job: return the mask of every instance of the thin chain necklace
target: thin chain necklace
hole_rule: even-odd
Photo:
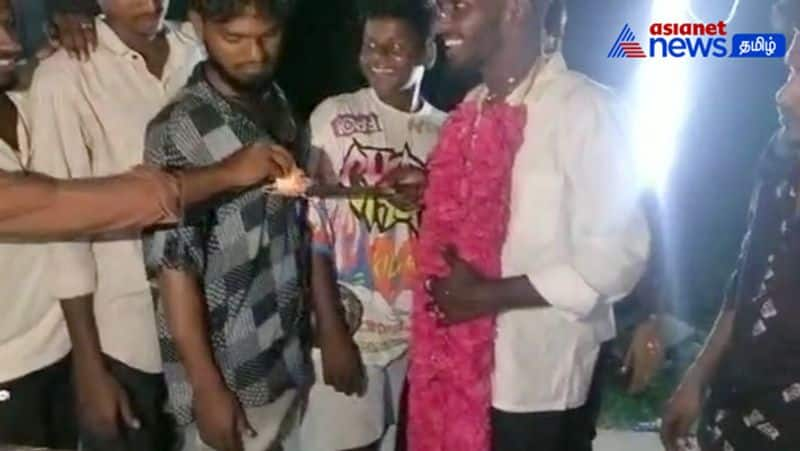
[[[516,77],[509,77],[506,81],[506,94],[493,93],[489,89],[486,85],[487,93],[483,98],[478,98],[478,107],[479,113],[476,117],[472,126],[471,144],[474,148],[477,137],[477,130],[483,115],[484,105],[491,105],[499,100],[505,101],[509,95],[511,95],[518,86],[521,81]],[[550,55],[541,55],[535,62],[533,67],[529,72],[527,77],[523,80],[527,79],[528,85],[523,94],[523,98],[527,96],[533,88],[534,84],[542,69],[550,59]],[[472,165],[467,161],[465,156],[465,163],[468,168]]]
[[[487,84],[487,93],[481,103],[486,103],[491,104],[501,100],[503,101],[516,90],[520,83],[526,79],[529,81],[529,85],[525,91],[524,96],[528,94],[532,88],[539,73],[549,60],[548,55],[541,55],[536,60],[531,70],[523,78],[513,77],[508,77],[505,81],[502,92],[492,92]]]
[[[494,103],[499,100],[504,100],[517,86],[519,81],[517,77],[508,77],[505,81],[503,92],[505,92],[503,95],[499,92],[494,92],[489,89],[488,93],[485,98],[485,103]]]

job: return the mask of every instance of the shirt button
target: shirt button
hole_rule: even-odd
[[[785,194],[788,187],[788,182],[785,181],[776,187],[776,197],[779,199],[783,198]]]
[[[0,402],[7,402],[11,397],[11,393],[7,390],[0,390]]]

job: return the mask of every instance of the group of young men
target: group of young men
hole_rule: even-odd
[[[596,418],[596,380],[603,344],[615,336],[612,305],[633,290],[649,259],[649,232],[640,204],[622,121],[612,94],[586,77],[567,69],[550,21],[562,2],[553,0],[379,0],[365,1],[360,67],[370,87],[323,101],[305,126],[274,79],[292,0],[193,0],[188,23],[165,22],[167,0],[98,0],[103,15],[85,18],[74,30],[97,44],[82,56],[62,49],[40,62],[26,91],[12,90],[20,49],[15,37],[10,0],[0,0],[0,139],[0,240],[0,279],[6,310],[0,327],[0,445],[96,450],[376,450],[393,445],[404,409],[403,390],[410,379],[408,450],[591,450]],[[716,425],[708,424],[709,450],[794,450],[790,421],[798,417],[789,365],[758,387],[771,388],[756,404],[729,404],[724,390],[715,390]],[[449,66],[478,71],[484,80],[449,120],[420,95],[423,74],[437,59],[434,29],[441,37]],[[752,337],[767,337],[791,349],[790,307],[768,297],[771,284],[756,297],[757,308],[731,298],[758,319]],[[664,427],[692,416],[679,408],[693,401],[716,368],[722,346],[711,347],[677,399]],[[491,320],[489,359],[471,364],[469,351],[456,358],[423,350],[470,340],[469,325]],[[300,170],[329,193],[305,199],[263,188]],[[447,361],[490,369],[476,385],[460,385]],[[444,255],[445,271],[423,274],[429,258],[417,250],[418,237]],[[479,240],[494,236],[494,248],[482,253],[458,239],[462,223]],[[787,361],[765,357],[742,331],[745,365]],[[737,292],[748,293],[760,268],[751,263],[738,271]],[[794,199],[794,184],[778,185],[778,199]],[[490,203],[500,214],[474,227]],[[687,431],[664,434],[669,447]],[[768,257],[769,265],[783,265],[783,255]],[[745,426],[724,419],[746,414]],[[746,439],[727,431],[737,429],[749,428]],[[452,200],[431,193],[451,188]],[[746,249],[741,266],[758,257]],[[788,132],[775,142],[794,142]],[[726,312],[720,325],[735,322]]]

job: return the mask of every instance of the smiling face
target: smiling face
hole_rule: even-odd
[[[378,17],[367,20],[365,25],[362,46],[360,53],[360,66],[365,77],[381,99],[385,101],[398,96],[404,91],[410,90],[420,83],[425,69],[426,51],[427,46],[426,39],[420,36],[409,23],[399,18],[385,17]]]
[[[11,8],[10,0],[0,0],[0,88],[4,91],[10,89],[14,84],[16,80],[16,62],[22,54],[22,48],[17,40],[16,35],[13,12]]]
[[[439,0],[439,8],[438,33],[442,39],[445,47],[447,60],[451,67],[462,70],[473,70],[482,68],[494,52],[501,47],[502,40],[503,12],[505,8],[505,0]]]

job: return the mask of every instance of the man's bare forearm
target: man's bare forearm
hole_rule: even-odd
[[[316,328],[319,338],[329,333],[347,333],[347,326],[339,308],[340,297],[335,277],[334,265],[330,257],[313,252],[311,271],[311,295],[312,305],[315,316]]]
[[[174,175],[152,168],[140,168],[128,173],[113,177],[89,179],[60,180],[34,173],[14,173],[0,172],[0,240],[53,240],[86,237],[100,233],[125,230],[136,231],[154,224],[175,221],[181,215],[182,206],[197,203],[224,193],[244,189],[247,185],[233,177],[224,162],[210,167],[187,170]]]
[[[105,365],[99,335],[95,321],[93,295],[87,295],[83,297],[61,300],[61,305],[66,321],[72,345],[72,363],[79,382],[92,375],[105,371]]]
[[[165,179],[161,180],[151,171],[131,173],[120,176],[97,179],[58,180],[32,173],[0,173],[0,239],[5,240],[67,239],[86,236],[109,231],[136,230],[170,218],[178,214],[179,194],[176,181],[171,189],[168,174],[162,174]]]
[[[722,309],[708,338],[703,348],[687,372],[687,376],[693,378],[702,385],[708,384],[717,371],[731,340],[733,333],[733,327],[737,310],[731,308],[727,302],[726,306]]]
[[[203,294],[195,277],[186,272],[172,269],[163,269],[158,277],[169,329],[175,341],[182,363],[186,370],[190,384],[197,390],[206,387],[218,387],[226,385],[224,379],[216,363],[208,331],[207,316],[207,309]]]
[[[184,205],[189,205],[198,203],[226,193],[239,191],[247,188],[247,185],[238,181],[232,176],[232,172],[228,170],[224,162],[201,168],[194,168],[181,171],[180,176],[182,190],[181,195],[182,201]]]

